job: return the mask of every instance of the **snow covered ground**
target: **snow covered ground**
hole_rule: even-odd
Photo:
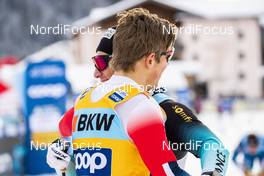
[[[231,115],[225,114],[220,118],[216,112],[204,112],[199,115],[199,119],[218,135],[225,145],[229,150],[232,156],[234,149],[238,144],[241,138],[245,135],[249,133],[255,133],[264,135],[264,109],[262,110],[252,110],[240,111],[236,112]],[[200,176],[201,174],[200,164],[200,160],[195,158],[192,154],[188,154],[185,163],[185,169],[193,176]],[[227,176],[243,176],[243,173],[235,166],[231,160],[229,160],[229,168],[228,166]],[[258,171],[258,167],[255,167],[254,170]],[[50,175],[52,174],[44,174],[40,176]]]
[[[199,119],[204,123],[213,131],[218,135],[225,145],[229,150],[231,154],[230,157],[231,158],[234,150],[243,136],[249,133],[255,133],[264,135],[264,110],[249,110],[243,111],[236,112],[231,115],[227,114],[223,114],[221,119],[216,112],[208,112],[199,114]],[[200,165],[200,161],[190,154],[188,154],[185,166],[185,169],[194,176],[199,176],[201,173]],[[243,176],[243,174],[234,164],[230,159],[229,161],[229,167],[227,172],[227,176]],[[254,167],[255,172],[258,170],[258,166]]]

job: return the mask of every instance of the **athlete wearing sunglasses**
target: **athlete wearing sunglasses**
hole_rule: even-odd
[[[219,174],[225,175],[227,168],[227,162],[229,153],[223,146],[222,142],[201,122],[197,118],[190,109],[185,106],[181,104],[176,102],[164,94],[164,91],[158,90],[153,92],[153,97],[159,104],[166,114],[167,118],[165,124],[166,134],[169,141],[173,144],[180,144],[187,143],[191,141],[195,142],[197,141],[203,144],[209,144],[215,147],[214,150],[202,150],[205,149],[201,146],[199,150],[195,149],[188,150],[184,149],[180,150],[175,150],[174,152],[177,158],[177,159],[181,159],[188,151],[197,157],[201,159],[201,164],[203,175],[213,176]],[[99,79],[103,82],[111,78],[114,72],[112,68],[108,66],[111,59],[112,51],[112,34],[110,38],[102,38],[102,39],[96,51],[96,55],[92,58],[95,66],[94,76]],[[71,127],[74,109],[72,108],[64,114],[61,120],[59,125],[59,129],[63,137],[69,137],[72,135],[72,131]],[[68,162],[61,160],[56,159],[49,150],[47,160],[50,166],[54,168],[60,169],[67,168]],[[167,60],[167,61],[171,60],[174,52],[174,48],[172,48],[160,53],[160,55],[165,55]],[[179,108],[183,113],[177,113],[177,108]],[[190,117],[191,121],[185,119],[186,116]],[[61,152],[60,150],[55,148],[56,152]]]
[[[97,55],[93,56],[92,58],[94,65],[97,70],[97,71],[101,72],[107,69],[110,61],[112,59],[112,55],[108,55],[108,54],[101,51],[99,51],[98,50]],[[161,56],[164,55],[166,56],[167,62],[169,62],[173,56],[175,50],[173,46],[172,49],[168,51],[162,52],[161,51]]]
[[[111,27],[113,28],[109,28],[108,30],[102,38],[96,50],[96,55],[93,57],[92,58],[95,68],[94,72],[94,76],[95,78],[99,78],[101,82],[108,81],[106,80],[110,79],[114,72],[112,68],[108,67],[109,63],[112,58],[112,48],[113,36],[115,32],[116,28],[117,27]]]
[[[109,62],[112,58],[112,56],[110,55],[97,55],[93,57],[92,58],[92,59],[94,63],[95,68],[100,72],[105,71],[103,70],[107,69]]]
[[[108,68],[109,63],[112,58],[112,56],[100,51],[99,52],[98,50],[97,55],[93,56],[92,58],[94,65],[97,70],[97,71],[102,72]],[[163,55],[167,56],[166,57],[168,63],[171,59],[174,53],[174,48],[171,49],[171,50],[164,52],[161,53],[161,57]]]
[[[167,62],[169,62],[173,56],[175,51],[175,49],[173,46],[172,49],[168,51],[162,52],[161,51],[161,56],[164,55],[166,56]]]
[[[94,72],[94,76],[95,78],[99,78],[101,82],[107,81],[107,80],[111,78],[111,77],[114,73],[113,69],[112,69],[109,67],[108,67],[110,59],[112,58],[111,55],[110,55],[106,53],[101,51],[97,51],[97,55],[93,57],[92,58],[92,59],[94,63],[95,68]]]

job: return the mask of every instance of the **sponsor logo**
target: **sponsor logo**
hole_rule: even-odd
[[[105,33],[103,37],[104,38],[111,39],[114,34],[115,34],[116,30],[117,29],[109,28],[108,29]]]
[[[112,151],[111,149],[101,148],[98,152],[98,150],[88,150],[79,149],[74,151],[75,163],[75,168],[78,176],[79,175],[100,176],[104,175],[105,176],[110,176],[111,174],[111,165]]]
[[[115,116],[114,114],[105,114],[97,113],[93,113],[88,115],[86,114],[81,114],[79,118],[79,120],[77,126],[77,131],[92,130],[100,130],[109,131],[110,128],[112,124],[112,122]]]
[[[176,114],[180,115],[181,118],[186,122],[192,122],[192,117],[188,116],[184,110],[184,109],[176,105],[172,107],[174,110]]]
[[[221,152],[218,150],[217,151],[216,168],[214,169],[219,173],[223,173],[223,168],[226,162],[226,155]]]
[[[34,99],[49,98],[59,98],[64,96],[67,92],[67,88],[65,84],[61,83],[58,83],[54,84],[40,84],[30,85],[27,90],[27,94],[30,98]]]
[[[152,96],[153,96],[160,93],[165,93],[166,91],[165,87],[160,87],[158,88],[157,88],[153,91]]]
[[[51,150],[59,156],[64,159],[66,159],[68,156],[62,153],[62,152],[55,149],[51,147]]]
[[[123,100],[127,95],[127,93],[121,90],[117,91],[110,95],[109,98],[115,102],[119,102]]]

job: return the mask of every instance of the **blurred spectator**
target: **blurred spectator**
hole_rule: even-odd
[[[264,174],[264,149],[264,142],[262,137],[254,134],[250,134],[242,138],[242,139],[237,147],[234,152],[233,158],[232,159],[237,166],[241,169],[242,169],[245,175],[246,176],[252,176],[252,172],[255,159],[260,161],[261,168],[259,172],[258,176],[263,176]],[[242,163],[237,162],[237,158],[239,154],[242,154],[244,158]]]
[[[227,97],[220,94],[217,101],[217,109],[219,116],[222,116],[223,113],[226,112],[230,114],[234,113],[233,112],[233,110],[234,98],[232,97]]]
[[[200,114],[202,110],[202,100],[201,96],[197,95],[196,96],[194,100],[194,109],[197,114]]]

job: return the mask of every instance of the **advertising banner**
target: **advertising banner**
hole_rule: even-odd
[[[25,72],[24,95],[25,104],[24,110],[24,114],[26,118],[26,138],[25,142],[27,150],[25,160],[25,172],[30,175],[54,172],[46,163],[46,154],[48,145],[54,140],[59,137],[58,130],[58,122],[60,117],[65,111],[66,98],[68,86],[65,76],[65,66],[62,61],[47,60],[37,63],[29,63],[27,67]]]

